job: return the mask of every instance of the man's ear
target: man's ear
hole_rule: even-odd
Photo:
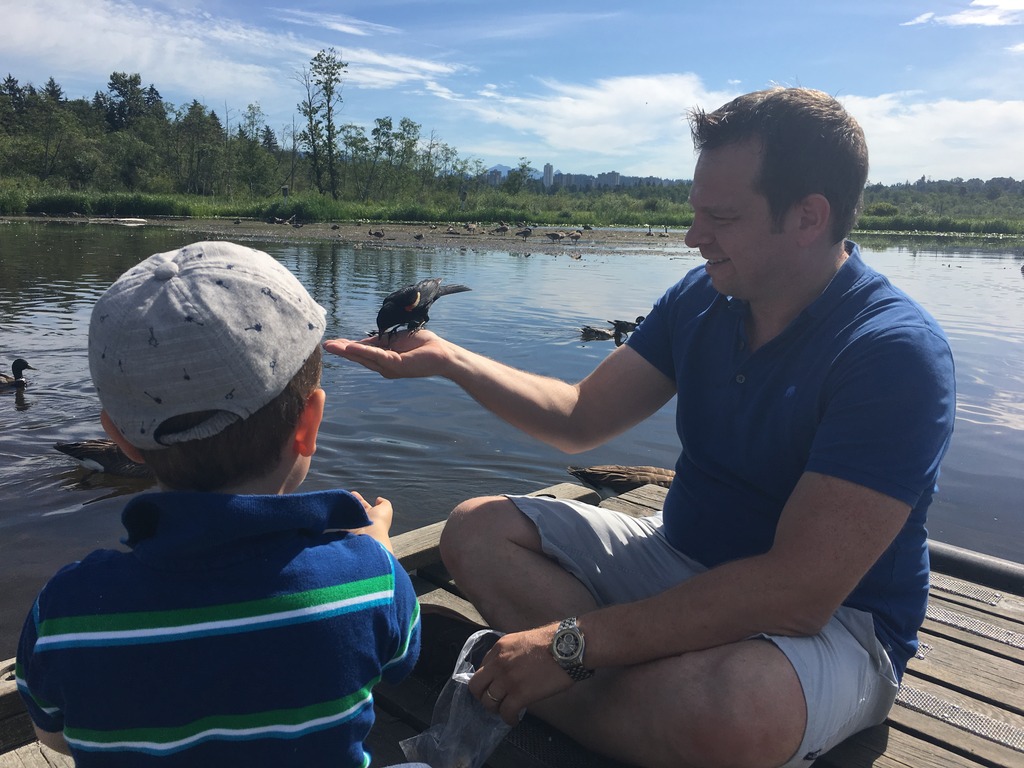
[[[308,395],[293,436],[294,451],[299,455],[306,457],[312,456],[316,450],[316,440],[324,412],[326,396],[325,391],[321,388],[317,388]]]
[[[141,452],[138,448],[127,441],[120,431],[114,424],[105,410],[101,410],[100,417],[101,423],[105,431],[112,440],[118,445],[128,458],[137,463],[145,463],[144,458]]]
[[[797,203],[792,210],[797,222],[797,236],[801,245],[811,245],[822,236],[830,237],[831,215],[831,206],[828,200],[821,194],[816,193],[808,195]]]

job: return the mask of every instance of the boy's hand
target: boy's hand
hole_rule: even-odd
[[[362,504],[367,515],[371,522],[370,526],[352,529],[348,529],[350,533],[368,535],[380,542],[388,551],[393,551],[389,536],[389,532],[393,518],[393,508],[390,501],[382,497],[376,497],[375,505],[371,506],[359,492],[350,491]]]
[[[356,341],[340,338],[326,341],[323,346],[328,352],[358,363],[388,379],[427,377],[441,374],[448,359],[448,344],[432,332],[422,329],[415,332],[403,331],[393,334],[387,333],[382,337],[369,337],[360,341]]]

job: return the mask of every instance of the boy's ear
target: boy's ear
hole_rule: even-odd
[[[294,449],[297,454],[306,457],[312,456],[316,450],[316,440],[324,412],[326,396],[325,391],[320,387],[311,392],[307,398],[294,433],[293,440]]]
[[[137,463],[145,463],[143,455],[139,449],[127,441],[118,429],[114,424],[105,410],[101,410],[100,417],[101,423],[105,431],[112,440],[118,445],[128,458]]]

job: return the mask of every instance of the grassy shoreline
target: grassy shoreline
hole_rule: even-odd
[[[604,228],[686,228],[692,223],[692,210],[686,202],[656,197],[644,199],[611,191],[599,194],[540,194],[524,192],[511,194],[489,187],[472,192],[466,199],[397,200],[381,203],[340,200],[309,192],[269,197],[207,197],[172,194],[110,193],[31,190],[0,183],[0,215],[39,217],[131,217],[168,219],[268,221],[293,219],[306,224],[380,223],[418,225],[510,222],[530,222],[542,227],[582,227],[586,225]],[[868,212],[861,216],[858,231],[911,237],[943,235],[957,238],[1009,236],[1024,241],[1024,220],[997,216],[986,217],[909,212],[922,207],[914,204],[902,212],[894,205],[890,215],[877,215],[878,205],[865,205]]]
[[[359,248],[405,247],[418,249],[496,247],[519,253],[580,253],[589,250],[613,250],[617,248],[661,254],[690,250],[684,245],[686,226],[657,225],[597,226],[587,229],[574,226],[536,225],[528,238],[516,237],[517,226],[504,233],[498,232],[495,224],[478,224],[474,227],[458,222],[418,222],[379,220],[359,220],[301,223],[297,226],[278,217],[269,222],[258,218],[230,217],[198,217],[159,215],[143,217],[104,217],[36,215],[8,216],[0,217],[2,221],[88,226],[137,225],[166,227],[194,234],[197,240],[207,238],[247,241],[306,242],[312,241],[344,244]],[[857,229],[850,237],[858,243],[881,248],[903,245],[924,249],[961,245],[978,250],[1020,250],[1024,255],[1024,234]],[[565,236],[558,241],[549,237],[547,233],[561,233]],[[580,232],[579,239],[570,238],[569,233]],[[383,231],[383,237],[373,236],[373,231]],[[129,219],[138,219],[146,223],[140,224]]]

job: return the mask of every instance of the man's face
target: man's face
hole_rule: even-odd
[[[698,248],[707,261],[705,268],[715,288],[721,293],[750,301],[757,300],[778,278],[777,270],[782,267],[775,255],[782,252],[786,237],[775,231],[767,199],[753,188],[760,166],[760,144],[754,140],[701,152],[695,169],[694,180],[689,200],[695,212],[693,222],[684,240],[689,247]]]

